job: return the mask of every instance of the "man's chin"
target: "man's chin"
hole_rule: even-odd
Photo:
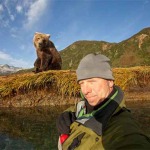
[[[95,106],[97,105],[94,103],[89,103],[89,105],[94,107]]]
[[[88,103],[92,106],[96,106],[97,104],[97,102],[96,104],[94,100],[88,100]]]
[[[96,106],[97,104],[97,98],[99,97],[95,96],[90,96],[92,97],[86,97],[86,98],[88,102],[91,106]]]

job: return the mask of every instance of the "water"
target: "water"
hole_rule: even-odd
[[[1,108],[0,111],[0,150],[57,150],[57,144],[58,134],[56,128],[56,117],[64,110],[69,106],[62,106],[60,107],[48,107],[28,108]]]
[[[56,106],[54,107],[47,107],[25,108],[0,108],[0,150],[57,150],[57,146],[58,134],[56,128],[56,119],[59,114],[67,108],[70,106]],[[137,102],[133,102],[127,103],[128,106],[131,110],[135,118],[136,118],[144,132],[150,135],[150,130],[149,126],[150,122],[150,101],[146,102],[139,101],[139,103]]]

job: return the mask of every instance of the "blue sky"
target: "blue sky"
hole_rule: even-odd
[[[50,39],[53,41],[58,51],[63,49],[70,45],[74,42],[80,40],[94,40],[112,42],[120,42],[127,39],[141,30],[146,27],[150,27],[150,0],[0,0],[0,64],[7,64],[12,65],[18,67],[28,68],[32,68],[36,57],[36,53],[33,44],[32,40],[35,32],[41,32],[46,33],[51,35]]]

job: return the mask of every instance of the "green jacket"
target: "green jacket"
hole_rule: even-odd
[[[112,95],[108,98],[104,104],[97,109],[88,114],[87,113],[85,105],[85,101],[83,101],[79,102],[76,108],[76,113],[77,119],[76,121],[72,123],[70,127],[71,131],[69,138],[63,143],[62,148],[64,150],[119,150],[149,150],[150,148],[150,138],[143,134],[143,133],[136,122],[135,121],[132,117],[130,113],[125,107],[125,105],[123,99],[123,94],[120,88],[115,86],[115,90]]]

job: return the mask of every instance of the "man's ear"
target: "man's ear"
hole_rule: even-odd
[[[109,87],[113,87],[114,83],[114,81],[112,80],[108,80],[108,83]]]

